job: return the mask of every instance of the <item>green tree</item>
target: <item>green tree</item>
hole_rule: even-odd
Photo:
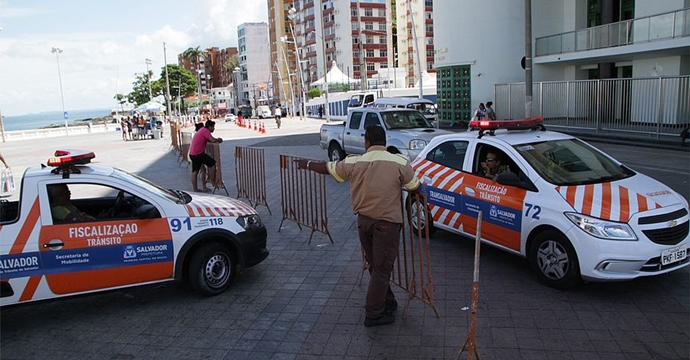
[[[195,94],[198,85],[197,78],[192,72],[181,66],[176,64],[167,64],[168,72],[168,77],[169,81],[171,101],[177,101],[178,96],[183,99],[194,94]],[[164,95],[166,83],[165,78],[165,67],[162,67],[160,80],[156,81],[155,88],[160,94]]]
[[[232,56],[228,58],[228,59],[224,65],[227,70],[232,73],[234,69],[239,67],[239,59],[237,54],[236,54]]]
[[[119,93],[117,93],[113,98],[119,103],[121,107],[121,111],[124,112],[123,108],[123,104],[127,102],[128,102],[127,96]]]
[[[307,91],[307,95],[310,99],[313,98],[320,97],[322,93],[321,93],[320,89],[316,88],[312,88]]]
[[[132,91],[127,96],[128,102],[133,103],[139,105],[143,104],[151,100],[151,96],[149,94],[148,82],[152,75],[152,71],[149,71],[148,74],[135,74],[135,79],[132,85]],[[156,95],[153,92],[154,83],[151,83],[153,97]]]

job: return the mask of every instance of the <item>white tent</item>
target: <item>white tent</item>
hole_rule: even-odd
[[[331,68],[328,72],[327,75],[328,84],[345,84],[360,83],[361,80],[352,78],[343,73],[337,66],[336,61],[333,61]],[[310,84],[311,86],[322,87],[325,83],[324,79],[323,77],[315,81]]]
[[[425,69],[422,73],[422,84],[424,88],[429,87],[436,87],[436,78],[435,73],[432,77]],[[418,80],[414,87],[419,87],[420,81]]]
[[[155,101],[150,101],[148,102],[143,104],[138,107],[137,106],[137,111],[142,112],[156,112],[161,111],[165,109],[165,106]]]

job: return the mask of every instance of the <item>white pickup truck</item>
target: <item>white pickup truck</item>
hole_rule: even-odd
[[[329,124],[321,125],[320,136],[320,145],[322,149],[327,149],[329,160],[334,161],[342,159],[348,154],[361,154],[365,152],[364,143],[364,137],[365,129],[369,126],[382,126],[386,131],[386,144],[388,151],[405,155],[411,160],[417,156],[433,137],[451,132],[434,128],[420,112],[412,109],[400,109],[396,108],[388,109],[362,108],[350,110],[345,123]]]

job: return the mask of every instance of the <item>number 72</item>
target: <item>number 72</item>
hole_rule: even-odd
[[[525,207],[527,208],[525,212],[525,217],[530,217],[530,212],[533,208],[535,210],[531,216],[532,218],[538,220],[540,219],[539,215],[541,211],[541,207],[540,206],[527,203],[525,203]]]

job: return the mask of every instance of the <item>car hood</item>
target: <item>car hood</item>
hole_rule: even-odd
[[[446,130],[442,130],[433,128],[418,128],[414,129],[394,129],[388,130],[397,134],[401,134],[410,139],[421,139],[427,141],[427,143],[433,138],[440,135],[451,134],[452,132]]]
[[[219,216],[224,217],[228,216],[233,217],[237,217],[249,215],[258,213],[254,208],[242,201],[224,196],[199,193],[191,193],[192,201],[186,204],[185,207],[189,215],[193,217],[199,216],[202,217],[208,217]]]
[[[627,222],[633,214],[649,210],[678,205],[685,205],[685,202],[680,195],[667,186],[647,176],[639,173],[629,178],[612,182],[572,186],[556,186],[556,191],[579,213],[607,220]]]

